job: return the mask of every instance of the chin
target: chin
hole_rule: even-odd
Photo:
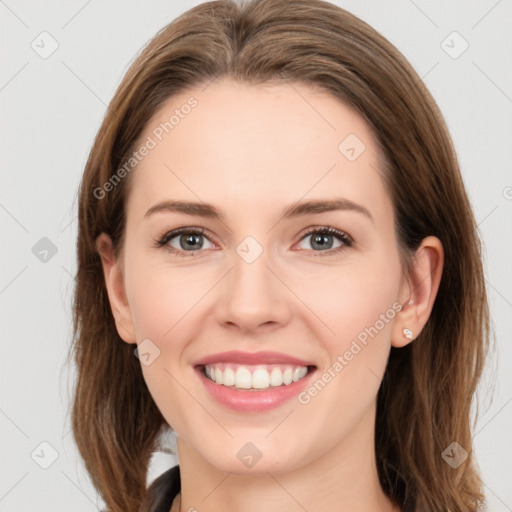
[[[221,471],[241,475],[258,475],[268,477],[268,473],[274,475],[285,474],[295,470],[306,464],[305,454],[303,458],[297,451],[296,445],[288,447],[264,439],[263,433],[260,441],[253,436],[244,437],[244,441],[230,440],[229,445],[225,445],[223,450],[219,453],[203,453],[202,457],[210,464]],[[288,438],[293,439],[294,435]],[[251,437],[255,441],[250,441]]]

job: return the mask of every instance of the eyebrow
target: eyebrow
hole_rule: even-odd
[[[304,215],[321,213],[340,210],[345,211],[352,211],[360,213],[367,217],[374,223],[374,219],[368,209],[363,206],[345,198],[332,198],[334,199],[312,200],[292,204],[286,207],[281,214],[281,218],[288,219]],[[154,205],[145,213],[144,217],[148,217],[156,213],[173,212],[209,218],[224,221],[225,217],[223,213],[213,205],[201,202],[193,202],[177,200],[166,200]]]

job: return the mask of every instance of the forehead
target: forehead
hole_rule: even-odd
[[[238,201],[248,208],[293,202],[307,195],[308,199],[342,194],[353,200],[372,203],[386,198],[379,170],[380,153],[373,132],[365,121],[356,111],[328,93],[305,84],[249,85],[221,79],[206,86],[191,88],[165,101],[144,129],[136,148],[145,144],[152,147],[138,163],[132,176],[133,204],[149,208],[155,200],[175,197],[236,206]]]

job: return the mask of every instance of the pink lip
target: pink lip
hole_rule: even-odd
[[[306,376],[298,381],[290,384],[269,388],[265,390],[253,390],[237,389],[217,384],[204,375],[204,365],[220,362],[230,362],[242,364],[288,364],[302,366],[313,366],[312,363],[280,353],[267,351],[254,353],[250,353],[238,351],[229,351],[208,356],[193,363],[201,381],[213,398],[221,405],[239,412],[263,412],[279,406],[285,402],[295,397],[307,386],[316,370],[310,370]]]
[[[298,395],[307,385],[315,371],[309,373],[299,381],[265,390],[240,390],[217,384],[206,377],[202,371],[202,367],[198,367],[197,372],[201,380],[209,393],[219,404],[239,412],[263,412],[279,406],[285,402]]]
[[[202,358],[192,363],[193,366],[204,365],[222,362],[229,362],[248,365],[267,364],[288,364],[300,366],[313,366],[313,363],[287,355],[283,353],[268,351],[264,351],[252,353],[239,351],[225,351],[227,352],[218,353]]]

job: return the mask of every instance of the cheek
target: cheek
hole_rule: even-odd
[[[151,265],[151,262],[141,262],[138,266],[136,260],[129,275],[131,275],[129,299],[131,312],[137,339],[142,338],[153,337],[161,343],[172,337],[189,322],[189,315],[194,316],[194,310],[208,290],[208,283],[212,280],[206,276],[201,276],[199,272],[182,271],[178,268],[170,269],[162,265]]]
[[[142,364],[143,376],[151,395],[168,423],[181,432],[193,427],[186,422],[190,415],[186,412],[191,405],[191,400],[181,384],[192,376],[182,374],[181,360],[188,341],[195,336],[195,331],[198,327],[197,322],[191,322],[199,310],[198,301],[205,293],[199,279],[194,279],[194,283],[190,283],[190,272],[182,272],[140,261],[139,265],[132,267],[129,296],[133,324],[138,342],[148,339],[158,347],[150,349],[156,356],[149,365]]]
[[[398,260],[383,258],[373,260],[369,258],[363,263],[335,269],[323,277],[319,274],[301,285],[300,296],[308,298],[307,304],[318,319],[318,337],[327,356],[318,377],[317,385],[306,393],[303,402],[316,402],[314,406],[325,411],[336,411],[335,418],[342,418],[350,424],[368,407],[375,398],[389,356],[392,326],[398,310],[397,295],[400,272]],[[330,421],[334,430],[340,427],[337,421]],[[317,395],[322,395],[321,399],[315,399]]]
[[[308,273],[308,279],[289,276],[289,282],[294,281],[292,285],[298,296],[302,298],[316,319],[316,324],[322,329],[318,331],[321,339],[328,345],[331,356],[343,349],[359,334],[377,323],[377,329],[387,336],[391,326],[390,318],[394,318],[396,311],[393,307],[397,298],[400,276],[400,266],[394,259],[376,258],[362,258],[345,266],[322,268]],[[380,319],[383,314],[387,316],[384,326]]]

